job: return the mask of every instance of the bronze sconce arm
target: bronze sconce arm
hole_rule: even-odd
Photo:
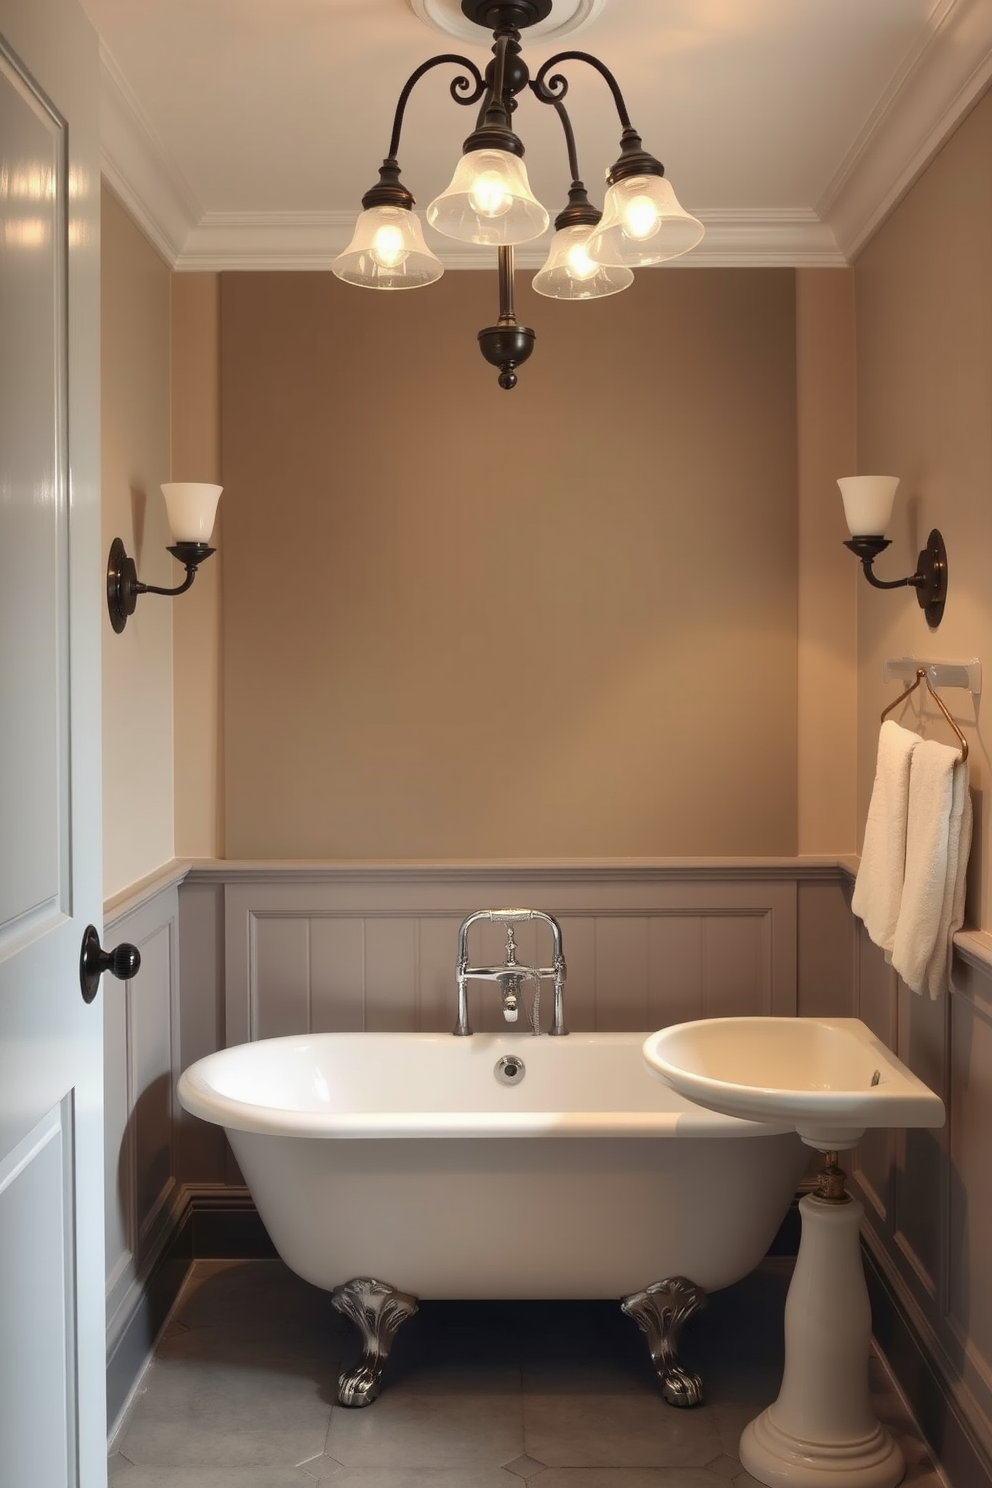
[[[138,595],[148,593],[170,596],[182,594],[191,587],[199,565],[216,551],[213,547],[201,542],[179,542],[168,547],[168,552],[184,565],[187,577],[180,585],[170,588],[144,584],[138,580],[135,561],[127,555],[122,539],[115,538],[110,549],[107,573],[107,600],[112,628],[117,634],[124,630],[127,620],[135,611]]]
[[[904,578],[886,581],[878,578],[873,571],[873,560],[891,544],[885,537],[860,535],[852,538],[844,543],[861,561],[865,577],[872,586],[879,589],[891,589],[910,586],[915,588],[919,605],[924,609],[928,625],[935,629],[942,619],[947,590],[947,561],[945,545],[940,530],[932,529],[926,547],[919,553],[915,573]]]

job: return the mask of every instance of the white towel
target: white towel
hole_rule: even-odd
[[[892,951],[904,883],[911,760],[921,741],[920,736],[887,719],[880,728],[875,777],[865,830],[864,842],[852,902],[853,912],[861,918],[871,939],[887,953]]]
[[[912,990],[936,997],[949,990],[953,935],[963,924],[967,863],[973,834],[968,765],[953,747],[925,740],[913,754],[911,764],[904,890],[892,950],[892,966]]]

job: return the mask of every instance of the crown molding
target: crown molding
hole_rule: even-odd
[[[673,261],[672,267],[844,267],[846,262],[830,227],[811,209],[768,211],[753,209],[732,209],[721,211],[700,210],[695,213],[706,229],[706,234],[699,247],[683,258]]]
[[[828,224],[844,257],[850,262],[891,212],[992,81],[992,6],[988,0],[936,0],[929,21],[930,33],[907,58],[818,204],[818,216]]]
[[[108,50],[101,41],[99,52],[101,89],[100,108],[101,172],[103,179],[170,268],[177,268],[189,233],[202,216],[202,210],[178,168],[174,165]]]
[[[346,247],[354,228],[354,214],[328,213],[206,213],[191,231],[175,266],[181,270],[323,270]],[[707,234],[700,248],[671,266],[700,267],[735,266],[843,266],[845,261],[829,229],[812,211],[769,213],[747,210],[699,213]],[[431,245],[448,270],[491,269],[496,261],[492,249],[441,241],[433,234]],[[547,256],[548,240],[546,236],[516,249],[516,267],[527,270],[540,268]]]

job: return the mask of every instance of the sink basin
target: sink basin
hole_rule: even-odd
[[[789,1122],[807,1144],[824,1151],[853,1147],[868,1127],[940,1127],[945,1119],[943,1102],[858,1019],[829,1019],[756,1016],[707,1019],[674,1025],[651,1034],[642,1046],[646,1062],[675,1090],[704,1108],[764,1123]]]

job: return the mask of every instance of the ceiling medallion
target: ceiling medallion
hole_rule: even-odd
[[[528,27],[528,37],[536,40],[561,37],[575,32],[596,19],[606,6],[608,0],[556,0],[553,15]],[[442,33],[464,41],[480,43],[479,26],[463,13],[460,0],[407,0],[410,8],[418,18]]]

